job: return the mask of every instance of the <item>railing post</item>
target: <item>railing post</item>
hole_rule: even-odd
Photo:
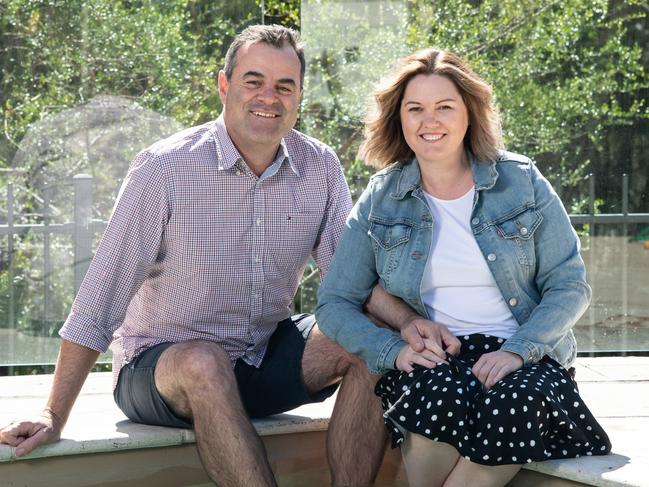
[[[50,189],[48,183],[44,181],[43,188],[43,224],[44,228],[43,241],[43,290],[44,294],[43,311],[43,323],[48,323],[50,316],[50,301],[51,297],[50,284],[52,268],[51,263],[51,254],[50,250],[51,245],[50,232],[50,219],[51,215],[50,200]]]
[[[628,239],[628,226],[625,219],[623,225],[621,242],[622,246],[621,259],[622,257],[621,269],[622,277],[621,275],[622,285],[621,310],[624,318],[628,317],[628,248],[629,244]],[[622,173],[622,213],[625,218],[628,214],[629,202],[629,178],[627,173]],[[623,327],[622,334],[623,346],[624,350],[628,350],[628,327]]]
[[[83,279],[88,269],[93,256],[92,249],[92,240],[93,238],[91,226],[93,195],[92,176],[84,174],[80,174],[73,177],[74,189],[74,233],[73,237],[74,245],[74,276],[75,296],[81,285]]]
[[[589,212],[591,216],[591,222],[589,225],[589,251],[588,268],[591,273],[593,273],[596,267],[595,252],[595,222],[594,217],[596,209],[595,204],[596,197],[595,190],[595,177],[593,173],[590,173],[588,177],[589,199]],[[595,322],[595,306],[591,305],[588,308],[590,326],[589,329],[589,336],[591,343],[595,343],[595,333],[593,325]],[[593,295],[595,292],[595,282],[592,283],[593,291]]]
[[[15,295],[14,286],[15,284],[14,267],[14,200],[13,183],[10,181],[7,185],[7,211],[8,239],[8,281],[9,287],[8,324],[10,329],[14,329],[16,324],[15,321]]]

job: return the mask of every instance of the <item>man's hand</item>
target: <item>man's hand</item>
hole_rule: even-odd
[[[406,372],[411,372],[414,365],[420,365],[429,368],[435,368],[437,364],[447,363],[445,359],[445,352],[440,355],[426,349],[420,352],[414,351],[410,345],[405,345],[398,354],[395,363],[397,369]]]
[[[422,317],[416,317],[401,329],[401,337],[406,340],[415,352],[421,352],[425,350],[429,350],[438,356],[445,362],[446,353],[453,355],[457,355],[461,347],[461,343],[459,339],[450,333],[447,327],[441,324],[426,319]]]
[[[61,422],[57,417],[50,409],[45,409],[40,417],[30,421],[26,420],[17,422],[13,422],[0,430],[0,442],[5,443],[16,448],[15,454],[18,458],[32,451],[38,446],[60,440],[62,426]]]
[[[523,359],[517,354],[510,352],[500,350],[483,354],[473,366],[472,371],[477,378],[487,391],[499,381],[509,374],[519,369],[523,366]]]

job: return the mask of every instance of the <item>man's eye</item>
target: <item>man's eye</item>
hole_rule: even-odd
[[[256,80],[248,80],[247,82],[246,80],[246,85],[254,87],[257,87],[261,85],[260,81]]]
[[[293,89],[289,87],[285,86],[280,86],[279,88],[278,86],[278,91],[283,94],[289,94],[293,93]]]

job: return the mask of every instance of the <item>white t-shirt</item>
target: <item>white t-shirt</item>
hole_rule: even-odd
[[[475,191],[473,187],[465,195],[453,200],[441,200],[425,193],[434,221],[430,253],[426,264],[420,289],[421,297],[430,319],[446,325],[455,336],[479,333],[507,339],[517,330],[518,325],[502,296],[478,246],[470,226],[470,221]]]

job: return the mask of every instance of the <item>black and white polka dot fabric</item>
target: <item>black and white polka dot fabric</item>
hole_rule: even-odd
[[[520,464],[551,459],[607,454],[610,450],[610,441],[580,397],[576,385],[566,370],[556,362],[546,357],[539,363],[524,367],[506,377],[486,393],[470,369],[482,354],[499,349],[504,339],[475,334],[461,337],[462,347],[458,357],[450,357],[448,365],[442,364],[433,369],[418,367],[412,372],[393,371],[385,375],[376,385],[376,393],[382,400],[386,425],[392,435],[393,449],[404,440],[403,430],[420,434],[433,440],[447,443],[455,447],[463,457],[473,462],[486,465]]]

